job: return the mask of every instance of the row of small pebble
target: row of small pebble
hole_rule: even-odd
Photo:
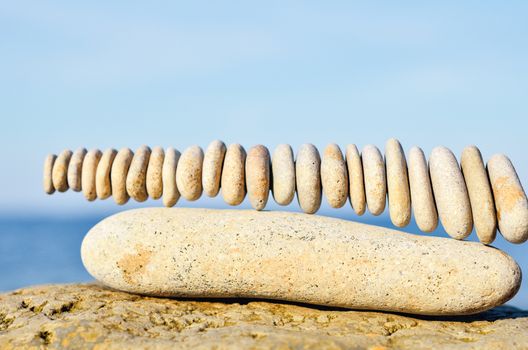
[[[210,197],[215,197],[221,190],[224,201],[233,206],[242,203],[247,193],[251,206],[260,211],[266,206],[270,189],[276,202],[281,206],[291,203],[296,193],[300,207],[306,213],[315,213],[320,208],[323,193],[331,207],[340,208],[349,198],[352,207],[359,216],[367,209],[374,215],[380,215],[385,209],[387,196],[391,220],[396,227],[405,227],[410,221],[412,208],[418,228],[426,233],[436,229],[439,217],[446,232],[453,238],[463,239],[470,234],[474,225],[480,241],[488,245],[494,240],[498,226],[503,236],[510,242],[521,243],[528,239],[528,201],[511,161],[504,155],[494,155],[485,166],[478,148],[470,146],[463,150],[460,167],[456,158],[450,150],[444,147],[437,147],[432,152],[428,163],[421,148],[414,147],[410,150],[407,161],[400,143],[393,138],[386,142],[385,160],[376,146],[366,145],[360,153],[355,145],[347,145],[344,156],[338,145],[332,143],[326,147],[321,157],[316,147],[311,144],[301,145],[295,159],[291,146],[284,144],[277,146],[271,158],[266,146],[256,145],[246,152],[240,144],[232,144],[227,147],[220,141],[213,141],[204,152],[199,146],[191,146],[181,154],[176,149],[142,146],[134,153],[126,147],[118,151],[111,149],[105,151],[80,149],[74,152],[66,150],[57,156],[47,155],[44,170],[44,188],[47,193],[63,192],[70,188],[75,191],[82,191],[88,200],[103,199],[113,196],[117,204],[124,204],[131,197],[140,203],[148,198],[158,199],[163,197],[164,206],[173,207],[181,196],[190,201],[197,200],[203,192]]]

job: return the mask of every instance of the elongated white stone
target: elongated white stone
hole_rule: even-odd
[[[82,166],[87,150],[84,148],[78,148],[73,154],[71,158],[68,166],[68,170],[67,179],[69,188],[76,192],[81,191],[82,187],[81,178],[82,170]]]
[[[110,176],[113,162],[116,156],[117,152],[115,149],[108,149],[103,152],[101,159],[98,164],[96,172],[96,191],[98,199],[105,199],[111,196],[112,192],[111,181]]]
[[[394,139],[389,139],[386,144],[385,154],[386,162],[387,189],[388,193],[389,211],[390,217],[393,224],[398,227],[404,227],[409,224],[411,217],[411,202],[407,166],[404,152],[398,140]]]
[[[177,187],[176,180],[176,175],[177,167],[180,156],[180,152],[175,149],[171,147],[167,149],[164,160],[162,172],[163,190],[163,204],[167,207],[171,207],[175,205],[180,198],[180,194]]]
[[[165,154],[163,148],[159,147],[154,147],[151,154],[149,159],[149,163],[147,168],[146,181],[146,187],[148,195],[153,199],[158,199],[162,196],[163,190],[162,175],[162,171],[164,160]]]
[[[68,190],[69,186],[68,187],[67,175],[69,163],[73,153],[69,150],[63,150],[56,159],[53,165],[53,169],[52,174],[53,185],[56,190],[60,192],[64,192]]]
[[[43,173],[43,186],[44,190],[47,194],[51,194],[55,192],[55,189],[53,183],[52,176],[53,166],[57,156],[53,154],[48,154],[50,155],[47,155],[44,162]]]
[[[364,180],[362,161],[358,150],[355,144],[349,144],[346,149],[346,159],[349,183],[349,196],[351,205],[357,215],[364,215],[366,208],[366,202]]]
[[[334,208],[340,208],[346,203],[348,196],[348,177],[346,165],[341,151],[338,145],[334,144],[329,144],[324,151],[321,163],[321,179],[323,192],[330,206]]]
[[[223,198],[226,203],[233,206],[242,203],[246,195],[245,180],[245,169],[246,153],[243,147],[239,144],[231,144],[227,149],[224,161],[221,177],[221,189]]]
[[[112,164],[111,173],[111,177],[112,195],[114,200],[117,204],[122,205],[126,203],[130,198],[126,188],[127,178],[128,172],[134,156],[133,152],[128,148],[121,148],[118,152]]]
[[[427,162],[423,151],[417,147],[413,147],[409,152],[409,159],[408,168],[412,207],[416,223],[420,230],[424,232],[432,232],[438,227],[438,215],[432,189]]]
[[[246,184],[249,200],[253,208],[257,210],[261,210],[265,208],[268,199],[270,187],[270,157],[268,149],[262,145],[258,145],[251,148],[248,152],[245,166],[246,180]]]
[[[92,201],[97,198],[96,185],[96,173],[99,162],[102,156],[102,152],[96,148],[92,150],[88,151],[84,159],[82,170],[81,181],[83,194],[88,201]]]
[[[321,162],[319,153],[316,147],[311,144],[304,144],[299,148],[295,165],[296,167],[296,184],[297,196],[301,209],[306,213],[313,214],[320,208],[322,192],[321,184],[320,171]]]
[[[203,190],[207,196],[214,197],[218,194],[220,187],[220,183],[223,163],[226,151],[226,146],[221,140],[216,140],[211,142],[205,153],[203,162],[202,179]]]
[[[123,212],[107,218],[91,229],[82,243],[81,254],[84,265],[95,278],[110,287],[129,292],[160,296],[191,297],[240,297],[276,299],[358,309],[370,309],[432,315],[452,315],[476,313],[501,304],[512,298],[520,287],[521,271],[513,259],[499,250],[474,242],[462,242],[445,238],[413,235],[380,227],[331,218],[296,213],[170,208],[147,208]]]
[[[513,243],[524,243],[528,238],[528,201],[515,169],[509,158],[504,155],[496,154],[488,161],[487,168],[494,196],[497,214],[499,230],[505,239]]]
[[[295,165],[293,153],[291,146],[286,144],[281,144],[276,147],[272,157],[272,179],[273,195],[275,202],[280,205],[287,205],[291,203],[295,194]]]
[[[148,194],[146,188],[146,176],[151,150],[148,146],[142,146],[136,150],[129,168],[126,181],[126,189],[130,197],[139,202],[142,202],[148,199]]]
[[[373,145],[368,145],[363,148],[362,155],[363,172],[364,176],[366,199],[369,210],[372,215],[379,215],[384,211],[386,204],[386,193],[387,195],[385,164],[382,155],[377,147]]]
[[[429,166],[432,185],[439,216],[442,224],[446,232],[452,237],[456,239],[464,239],[471,233],[473,226],[471,207],[469,198],[463,175],[456,159],[452,152],[448,149],[444,147],[437,147],[432,150],[429,162]]]
[[[204,155],[202,149],[198,146],[195,145],[188,148],[183,152],[179,160],[176,175],[177,186],[181,196],[190,201],[195,201],[202,195],[202,168]]]

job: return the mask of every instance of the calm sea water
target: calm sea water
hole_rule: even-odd
[[[107,215],[99,215],[87,217],[34,217],[30,218],[20,217],[0,217],[0,266],[2,267],[0,277],[0,291],[6,291],[37,284],[75,282],[83,282],[92,280],[91,276],[85,271],[80,258],[80,245],[86,232]],[[494,245],[514,257],[524,271],[528,271],[528,243],[524,245],[513,245],[498,237]],[[523,285],[517,296],[507,304],[523,309],[528,309],[528,282],[523,280]],[[362,219],[361,221],[393,228],[386,217],[371,218]],[[410,232],[419,232],[413,223],[404,230]],[[439,229],[435,234],[445,236]],[[336,216],[334,211],[325,214]]]

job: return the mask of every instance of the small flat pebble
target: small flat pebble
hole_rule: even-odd
[[[102,156],[102,152],[97,149],[93,149],[88,151],[84,159],[83,164],[81,178],[81,182],[82,190],[83,194],[88,201],[93,201],[97,198],[96,185],[96,174],[98,165],[100,160]]]
[[[386,205],[386,199],[387,191],[385,165],[383,158],[378,148],[373,145],[368,145],[363,148],[362,155],[363,172],[364,176],[366,199],[370,213],[376,216],[382,214]]]
[[[231,144],[227,149],[224,161],[221,177],[221,189],[223,198],[226,204],[233,206],[238,205],[244,200],[246,194],[245,181],[245,169],[246,153],[243,147],[239,144]]]
[[[165,154],[163,148],[159,147],[153,147],[149,160],[149,163],[147,168],[146,183],[146,187],[148,195],[153,199],[160,199],[163,193],[162,172],[163,165]]]
[[[85,148],[78,148],[73,154],[70,160],[68,167],[67,179],[69,188],[74,191],[78,192],[82,190],[81,176],[82,172],[82,167],[85,155],[86,155],[87,151]]]
[[[96,172],[96,191],[98,199],[106,199],[112,195],[112,189],[110,176],[112,165],[117,153],[116,149],[108,149],[103,152],[101,159],[98,164]]]
[[[487,172],[479,149],[475,146],[468,146],[463,150],[461,158],[461,166],[469,196],[472,210],[473,220],[477,236],[482,243],[487,244],[491,244],[494,240],[496,236],[497,224],[495,206],[491,187]]]
[[[194,201],[201,197],[202,191],[202,170],[204,155],[202,149],[198,146],[191,146],[183,152],[179,160],[176,175],[176,183],[181,196],[190,201]]]
[[[409,224],[411,217],[411,202],[409,182],[407,169],[407,165],[404,152],[399,141],[393,138],[386,141],[385,156],[388,198],[390,218],[393,224],[398,227],[404,227]]]
[[[315,213],[319,209],[321,204],[322,190],[320,171],[321,163],[319,152],[315,146],[311,144],[303,144],[298,150],[296,162],[296,184],[297,196],[301,209],[306,213],[311,214]]]
[[[429,162],[430,173],[433,191],[440,220],[446,232],[452,237],[456,239],[464,239],[471,233],[473,226],[471,207],[466,185],[461,170],[455,157],[451,151],[445,147],[437,147],[432,150]]]
[[[291,146],[287,144],[281,144],[276,147],[272,157],[272,191],[275,202],[280,205],[287,205],[291,203],[295,194],[295,165],[293,152]]]
[[[179,151],[171,147],[167,149],[164,160],[162,172],[163,190],[163,204],[167,207],[171,207],[175,205],[180,198],[180,194],[177,187],[176,180],[176,173],[179,159],[181,155]]]
[[[151,150],[148,146],[142,146],[137,149],[134,155],[127,174],[126,186],[127,192],[131,198],[139,202],[147,201],[148,195],[146,188],[146,176]]]
[[[81,254],[84,266],[93,277],[107,286],[118,290],[154,296],[200,298],[264,298],[355,309],[366,309],[429,315],[457,315],[478,313],[504,303],[515,295],[521,285],[521,270],[512,258],[500,250],[475,242],[463,242],[445,238],[410,234],[381,227],[314,215],[270,211],[181,208],[144,208],[119,213],[103,220],[90,230],[83,240]]]
[[[57,156],[53,154],[48,154],[50,155],[47,155],[44,162],[43,173],[43,186],[45,193],[50,194],[54,193],[55,189],[53,183],[52,176],[53,166]]]
[[[220,183],[223,164],[226,151],[226,146],[221,140],[215,140],[209,144],[204,156],[202,175],[202,183],[205,194],[209,197],[214,197],[218,194],[220,187]]]
[[[246,177],[246,185],[249,201],[253,208],[257,210],[261,210],[265,208],[269,196],[270,186],[270,157],[268,149],[262,145],[257,145],[249,149],[246,159],[245,169]]]
[[[52,176],[53,185],[56,190],[60,192],[65,192],[69,189],[67,178],[67,174],[69,163],[73,153],[69,150],[63,150],[58,156],[55,161],[53,165]]]
[[[321,162],[321,180],[323,192],[329,204],[333,208],[340,208],[346,203],[348,196],[348,179],[347,168],[341,150],[337,144],[329,144],[324,150]]]
[[[422,232],[432,232],[438,227],[438,216],[430,179],[427,161],[422,150],[417,147],[412,147],[409,152],[409,156],[408,169],[412,208],[417,225]]]
[[[349,185],[349,195],[351,206],[357,215],[363,215],[366,210],[366,202],[364,180],[362,160],[359,152],[355,144],[349,144],[346,149],[346,161],[348,173]]]
[[[488,161],[487,168],[494,196],[499,229],[504,238],[510,242],[515,243],[524,243],[528,238],[528,201],[515,169],[509,158],[501,154],[496,154]]]
[[[117,153],[112,164],[111,173],[111,177],[112,195],[114,200],[117,204],[122,205],[126,203],[130,198],[127,191],[126,186],[128,172],[133,158],[135,154],[128,148],[121,148]]]

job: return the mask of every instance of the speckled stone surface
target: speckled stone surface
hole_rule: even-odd
[[[329,144],[324,150],[321,162],[321,179],[323,192],[330,206],[334,208],[340,208],[346,203],[348,196],[348,174],[344,158],[338,144]]]
[[[93,149],[88,151],[84,159],[82,168],[81,181],[81,185],[83,194],[87,200],[92,201],[97,198],[96,187],[96,175],[97,167],[102,155],[101,151],[97,149]]]
[[[272,191],[275,202],[280,205],[287,205],[291,203],[295,194],[295,165],[293,153],[291,146],[287,144],[280,144],[275,148],[272,158]]]
[[[499,229],[504,238],[513,243],[524,243],[528,238],[528,201],[515,169],[509,158],[501,154],[496,154],[488,161],[487,168],[494,196]]]
[[[112,195],[112,190],[110,172],[111,174],[112,165],[117,153],[118,152],[114,149],[111,148],[104,151],[97,167],[96,176],[96,188],[97,198],[102,199],[106,199]]]
[[[455,156],[450,150],[445,147],[435,147],[432,152],[429,161],[429,168],[433,191],[437,209],[442,225],[447,233],[452,237],[456,239],[464,239],[471,233],[473,226],[471,207],[469,198],[464,178]]]
[[[386,313],[319,308],[302,305],[246,300],[208,302],[204,301],[146,297],[115,291],[96,285],[58,285],[31,287],[0,295],[0,348],[8,350],[17,349],[279,349],[363,349],[376,350],[399,349],[528,349],[528,337],[528,312],[505,306],[474,316],[443,318],[419,317]]]
[[[411,204],[415,220],[420,230],[424,232],[432,232],[437,228],[438,222],[438,216],[430,179],[427,161],[423,152],[419,147],[412,147],[409,152],[408,170],[411,198]]]
[[[162,200],[164,205],[167,207],[171,207],[175,205],[179,199],[180,195],[176,182],[176,172],[179,159],[181,155],[179,151],[172,147],[169,147],[166,151],[162,171],[163,192],[163,196]]]
[[[228,146],[224,160],[223,168],[221,176],[221,190],[224,201],[229,205],[239,205],[244,199],[246,194],[245,173],[245,167],[246,153],[243,147],[239,144],[232,144]]]
[[[58,156],[55,161],[53,165],[52,176],[53,185],[56,190],[60,192],[64,192],[69,189],[67,178],[67,172],[70,161],[73,153],[69,150],[63,150]]]
[[[270,170],[270,157],[268,149],[262,145],[256,145],[249,150],[247,156],[245,165],[246,181],[246,186],[249,200],[252,207],[257,210],[263,210],[267,203],[269,195],[271,178]]]
[[[387,187],[386,180],[385,162],[384,161],[380,151],[375,145],[366,145],[362,151],[362,159],[364,180],[367,205],[371,214],[375,215],[379,215],[384,211],[386,204]]]
[[[87,150],[81,147],[76,150],[73,154],[71,158],[68,166],[67,177],[69,188],[74,191],[77,192],[81,191],[81,178],[82,166],[84,158],[87,152]]]
[[[476,234],[481,242],[485,244],[491,244],[494,240],[496,236],[497,224],[495,205],[488,175],[479,150],[476,146],[468,146],[463,150],[461,158],[461,166],[463,173],[470,200]]]
[[[351,205],[357,215],[364,215],[366,208],[366,201],[364,183],[363,168],[360,154],[355,144],[349,144],[346,149],[346,161],[348,173],[349,185],[349,196]]]
[[[194,201],[201,197],[202,191],[202,168],[204,155],[202,149],[196,145],[187,148],[182,154],[178,162],[178,166],[176,172],[176,183],[181,196],[190,201]]]
[[[137,149],[134,155],[127,174],[126,184],[127,194],[135,200],[139,202],[143,202],[148,198],[148,194],[146,188],[146,176],[151,150],[148,146],[142,146]]]
[[[520,285],[521,271],[513,259],[499,250],[474,242],[461,242],[453,239],[413,235],[380,227],[320,216],[295,213],[179,208],[146,208],[121,212],[102,221],[89,231],[82,244],[81,255],[85,267],[96,279],[116,289],[149,295],[199,297],[252,297],[286,300],[359,309],[371,309],[422,314],[445,315],[475,313],[501,304],[513,297]]]
[[[126,182],[128,173],[134,154],[130,149],[125,147],[119,150],[116,156],[112,165],[111,174],[112,197],[117,204],[121,205],[126,203],[130,198],[126,189]]]
[[[321,204],[322,191],[320,171],[321,161],[319,153],[316,147],[311,144],[302,144],[298,151],[295,165],[296,167],[296,179],[297,199],[302,210],[306,213],[313,214],[320,208]]]
[[[44,191],[48,194],[51,194],[55,192],[55,189],[53,184],[52,175],[53,166],[57,156],[53,154],[48,154],[45,159],[44,161],[43,172],[43,187]]]
[[[226,151],[226,146],[221,140],[215,140],[210,143],[206,150],[204,157],[202,175],[202,183],[205,194],[210,197],[214,197],[218,194],[220,187],[220,183],[223,163]]]
[[[164,149],[158,146],[153,148],[149,159],[149,163],[147,168],[146,181],[146,186],[147,192],[150,198],[155,199],[161,198],[163,191],[162,173],[165,154]]]
[[[404,152],[398,140],[392,138],[387,141],[385,150],[387,185],[389,208],[390,217],[393,224],[398,227],[404,227],[409,224],[411,217],[411,201],[407,165]]]

